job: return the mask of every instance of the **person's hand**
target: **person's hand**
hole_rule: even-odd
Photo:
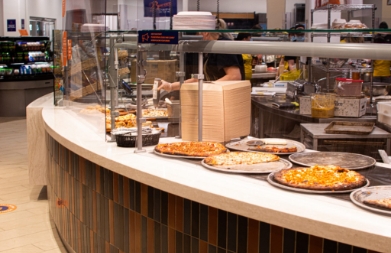
[[[158,90],[164,90],[168,92],[171,92],[172,88],[172,84],[166,81],[162,80],[161,79],[161,84],[158,88]]]

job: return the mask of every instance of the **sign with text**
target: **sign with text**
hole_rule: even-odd
[[[147,17],[153,17],[155,12],[156,17],[169,17],[173,15],[177,14],[177,0],[144,0],[144,16]],[[170,11],[170,7],[171,5],[171,9]]]
[[[65,31],[63,31],[62,38],[62,64],[63,66],[67,66],[68,60],[68,53],[67,36],[67,32]]]
[[[138,42],[141,43],[164,44],[178,44],[178,32],[172,31],[139,31],[138,34]]]
[[[7,19],[7,32],[16,32],[16,19]]]
[[[62,0],[62,17],[64,18],[66,14],[66,0]]]

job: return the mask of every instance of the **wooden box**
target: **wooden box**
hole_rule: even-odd
[[[215,81],[214,83],[203,83],[203,128],[202,141],[209,141],[225,142],[237,137],[249,135],[250,131],[251,113],[251,83],[248,81]],[[182,139],[188,141],[198,141],[198,83],[183,83],[180,93],[181,99],[182,131]]]
[[[337,96],[335,102],[334,116],[337,117],[360,117],[364,115],[365,115],[366,111],[367,98],[363,97],[362,98],[352,97],[341,97]]]

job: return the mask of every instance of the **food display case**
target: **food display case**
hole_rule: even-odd
[[[251,98],[251,89],[239,89],[236,95],[230,85],[225,98],[219,90],[216,100],[202,92],[214,85],[203,81],[203,58],[205,54],[241,54],[290,55],[327,58],[331,57],[391,59],[391,53],[386,46],[365,44],[353,47],[345,44],[273,42],[269,41],[201,41],[187,40],[182,31],[169,31],[178,35],[178,41],[172,44],[141,43],[138,35],[165,32],[158,30],[126,31],[93,31],[77,30],[82,24],[74,22],[71,29],[59,32],[62,37],[57,40],[60,51],[55,54],[61,57],[61,97],[56,101],[61,110],[52,105],[45,105],[42,114],[45,132],[43,137],[48,164],[46,172],[51,215],[65,245],[70,251],[87,252],[97,250],[128,252],[261,252],[287,251],[292,252],[307,252],[311,248],[323,253],[330,249],[341,252],[356,252],[387,251],[390,247],[389,218],[359,208],[349,200],[349,190],[342,193],[292,190],[273,181],[273,174],[253,174],[244,169],[234,172],[228,167],[217,170],[198,157],[174,154],[158,154],[154,144],[183,142],[181,127],[185,126],[197,132],[198,141],[203,140],[203,123],[212,121],[203,121],[204,107],[209,106],[207,116],[250,116],[246,102],[256,107],[261,100]],[[274,108],[267,119],[259,111],[250,109],[255,119],[251,124],[257,134],[260,124],[274,126],[271,122],[280,114],[293,121],[317,123],[310,117],[291,113],[287,110]],[[294,153],[308,153],[304,144],[284,136],[285,141],[270,135],[276,145],[289,144],[288,153],[283,154],[277,169],[296,166],[287,158]],[[158,93],[156,87],[161,80],[183,83],[189,73],[199,80],[187,86],[192,92],[178,93]],[[363,171],[367,178],[362,186],[372,183],[379,185],[390,182],[375,179],[377,172],[389,177],[388,169],[377,167],[376,159],[370,158]],[[243,147],[247,151],[251,136],[239,136],[239,132],[233,132],[239,137],[228,141],[233,150]],[[222,133],[235,128],[250,126],[240,122],[230,128],[218,124]],[[192,67],[186,57],[199,60]],[[158,137],[149,129],[163,130]],[[357,193],[354,200],[361,202],[362,193]],[[213,111],[213,102],[224,109]],[[131,138],[136,131],[136,136],[151,136],[151,138]],[[181,114],[188,111],[185,125]],[[206,30],[192,30],[193,33],[214,31]],[[262,171],[272,172],[267,165]],[[285,149],[273,149],[277,153]]]
[[[19,117],[27,115],[25,109],[28,104],[38,98],[53,91],[53,74],[52,59],[51,42],[48,37],[0,37],[0,116],[5,117]]]

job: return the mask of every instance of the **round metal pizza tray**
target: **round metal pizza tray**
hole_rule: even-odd
[[[221,172],[232,173],[245,173],[252,174],[259,173],[257,174],[264,173],[268,173],[283,169],[291,168],[292,167],[292,163],[287,160],[280,158],[280,160],[279,161],[264,163],[249,165],[244,165],[222,166],[212,166],[205,163],[204,160],[201,163],[203,166],[209,169]]]
[[[266,144],[262,146],[268,147],[266,146],[289,147],[296,146],[297,150],[297,152],[280,153],[271,152],[259,151],[261,152],[280,155],[288,155],[290,154],[303,152],[306,148],[305,148],[304,144],[301,143],[296,141],[287,139],[269,138],[260,138],[262,139],[254,138],[245,138],[240,141],[234,142],[233,142],[226,144],[227,148],[232,150],[258,152],[258,151],[252,150],[248,150],[253,146],[247,145],[248,140],[249,141],[263,141],[283,140],[287,142],[287,145],[278,145]]]
[[[326,165],[333,165],[338,166],[352,170],[362,169],[371,167],[376,164],[376,160],[371,157],[359,154],[342,152],[309,152],[307,153],[293,154],[289,156],[289,160],[294,163],[305,166]]]
[[[389,185],[387,186],[375,186],[357,189],[350,194],[350,198],[354,204],[358,205],[360,207],[371,211],[388,215],[391,215],[391,210],[385,208],[373,206],[374,205],[368,205],[364,203],[364,200],[372,200],[377,199],[390,198],[391,196],[391,186]]]
[[[167,154],[161,153],[157,151],[154,148],[153,152],[154,154],[165,157],[172,158],[178,158],[195,159],[203,159],[206,157],[190,156],[181,155]]]
[[[328,191],[318,190],[314,190],[291,187],[286,185],[284,185],[278,182],[274,179],[274,172],[268,175],[267,180],[271,185],[287,190],[304,193],[321,194],[334,194],[345,193],[349,193],[356,190],[357,189],[361,189],[361,188],[369,186],[370,182],[367,178],[366,181],[367,183],[363,186],[359,188],[347,190],[336,191],[326,190]]]

